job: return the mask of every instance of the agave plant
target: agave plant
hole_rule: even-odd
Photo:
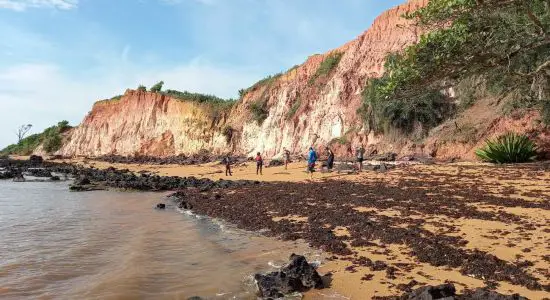
[[[487,140],[485,147],[476,150],[476,154],[481,160],[494,163],[519,163],[531,161],[536,158],[536,146],[527,136],[511,132],[500,136],[493,140]]]

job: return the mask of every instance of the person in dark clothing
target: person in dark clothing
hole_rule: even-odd
[[[231,159],[229,155],[226,155],[222,161],[225,166],[225,176],[232,176],[231,167]]]
[[[261,152],[258,152],[255,159],[256,161],[256,171],[257,175],[264,175],[262,174],[263,164],[263,159],[260,153]]]
[[[333,169],[334,163],[334,154],[332,150],[328,147],[326,147],[327,157],[327,168],[329,171]]]
[[[362,172],[363,168],[364,155],[365,151],[365,150],[362,145],[361,146],[356,148],[356,155],[358,166],[358,168],[357,166],[359,172]]]

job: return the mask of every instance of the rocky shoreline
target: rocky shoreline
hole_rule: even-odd
[[[381,182],[361,183],[337,180],[330,180],[313,184],[303,183],[270,183],[246,180],[232,181],[190,177],[160,176],[147,173],[137,174],[128,170],[88,168],[72,164],[48,162],[35,157],[28,161],[0,159],[0,179],[15,179],[24,174],[40,177],[54,178],[55,174],[62,174],[75,179],[71,189],[75,191],[88,191],[111,188],[147,191],[178,191],[169,197],[179,208],[191,210],[195,213],[228,221],[245,230],[261,231],[266,235],[288,240],[304,239],[312,246],[323,250],[332,255],[329,259],[351,262],[351,267],[345,269],[351,273],[357,268],[369,268],[374,271],[384,271],[388,279],[400,277],[407,273],[411,266],[407,264],[393,264],[360,255],[355,249],[359,247],[371,246],[378,247],[381,252],[391,253],[387,245],[402,245],[410,249],[410,255],[417,261],[431,265],[457,269],[464,275],[482,279],[486,285],[485,289],[468,290],[462,295],[448,294],[449,299],[525,299],[518,296],[503,296],[493,291],[502,281],[532,290],[550,291],[550,285],[541,284],[539,279],[526,270],[534,265],[530,260],[505,261],[483,250],[472,250],[465,247],[468,241],[458,236],[448,234],[458,231],[453,226],[439,224],[446,229],[446,233],[435,233],[424,229],[425,220],[415,218],[415,213],[436,214],[452,219],[468,218],[478,220],[495,221],[516,225],[526,234],[538,226],[522,218],[504,211],[492,212],[478,210],[470,204],[479,203],[502,206],[550,210],[550,200],[535,202],[510,197],[493,195],[476,186],[471,186],[466,190],[457,185],[439,182],[435,176],[410,173],[419,179],[400,182],[395,186],[387,186]],[[440,289],[450,290],[449,286],[441,287],[425,286],[418,289],[412,289],[423,284],[412,282],[396,288],[404,292],[403,296],[381,297],[376,299],[436,299]],[[285,287],[271,290],[269,283],[280,282],[280,273],[272,274],[277,280],[264,280],[266,275],[257,275],[260,284],[265,282],[266,298],[296,289]],[[383,216],[371,210],[398,209],[400,216]],[[427,196],[424,187],[428,184],[439,192],[437,197]],[[338,228],[345,228],[347,233],[343,235],[334,234]],[[538,167],[533,167],[529,172],[545,172]],[[503,180],[516,174],[501,174]],[[463,197],[463,201],[453,201],[454,197]],[[303,287],[321,287],[317,283]],[[518,191],[507,190],[509,196]]]

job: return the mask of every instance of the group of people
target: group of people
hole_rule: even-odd
[[[319,156],[312,145],[309,150],[307,158],[307,171],[310,175],[311,179],[315,170],[316,163],[319,158]],[[327,157],[326,163],[326,167],[329,171],[333,169],[335,156],[333,151],[329,147],[325,147],[325,153]],[[356,149],[357,170],[362,171],[365,149],[361,146]],[[255,159],[256,167],[256,175],[263,175],[263,169],[264,161],[262,156],[260,152],[257,152]],[[225,166],[225,176],[232,176],[231,167],[231,159],[229,155],[228,155],[223,158],[222,162]],[[288,169],[288,165],[291,161],[291,152],[285,147],[283,150],[283,157],[285,170]]]

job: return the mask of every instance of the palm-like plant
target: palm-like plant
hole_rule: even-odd
[[[527,136],[511,132],[503,135],[493,140],[487,140],[485,147],[476,150],[476,154],[481,160],[494,163],[521,163],[531,161],[536,158],[536,145]]]

